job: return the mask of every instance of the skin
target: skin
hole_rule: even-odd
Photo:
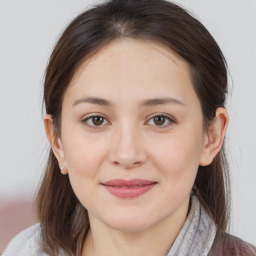
[[[224,108],[217,108],[215,121],[208,131],[203,130],[203,118],[199,100],[193,88],[188,64],[169,49],[149,41],[130,39],[119,39],[102,48],[91,58],[83,63],[77,71],[64,96],[62,110],[61,138],[54,138],[51,115],[46,115],[44,120],[46,133],[64,175],[68,174],[75,194],[88,211],[91,228],[83,247],[83,255],[164,255],[171,246],[183,225],[188,214],[190,194],[199,165],[209,165],[220,150],[227,129],[228,115]],[[128,179],[143,179],[158,182],[152,189],[136,198],[121,199],[110,194],[101,183],[117,178]],[[102,105],[98,102],[84,102],[89,97],[96,97],[108,101],[110,105]],[[160,99],[172,98],[167,102],[144,102],[155,98]],[[97,123],[91,115],[102,116]],[[154,116],[163,116],[159,119],[155,120]]]

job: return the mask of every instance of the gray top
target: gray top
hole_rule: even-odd
[[[192,196],[192,201],[191,208],[188,216],[182,228],[174,242],[170,250],[166,256],[207,256],[208,253],[213,243],[216,233],[216,228],[214,222],[210,218],[201,205],[199,201],[196,196]],[[37,242],[40,237],[40,224],[35,224],[37,225],[32,226],[18,234],[10,243],[5,251],[2,256],[49,256],[48,254],[42,251]]]
[[[193,196],[191,208],[188,216],[182,228],[174,242],[170,250],[166,256],[206,256],[210,250],[214,240],[216,233],[216,227],[214,222],[208,215],[200,203],[196,196]]]

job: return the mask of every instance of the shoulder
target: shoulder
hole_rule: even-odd
[[[216,256],[214,255],[223,256],[221,255],[230,256],[256,256],[256,247],[255,247],[249,243],[246,242],[239,238],[229,234],[225,232],[218,232],[215,237],[212,247],[208,255],[209,256]]]
[[[2,256],[30,256],[49,256],[41,250],[38,244],[38,242],[40,238],[40,224],[36,224],[26,229],[15,236],[9,244]]]

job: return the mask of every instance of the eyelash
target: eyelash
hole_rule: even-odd
[[[94,129],[101,128],[107,124],[100,125],[98,126],[93,124],[89,124],[89,121],[91,121],[96,117],[102,118],[104,119],[103,122],[107,122],[109,126],[110,123],[104,116],[100,115],[93,115],[86,117],[80,121],[89,127]],[[149,121],[145,122],[148,123],[149,123],[150,119],[151,121],[152,119],[154,123],[154,118],[160,117],[165,119],[165,122],[168,121],[168,124],[163,125],[159,125],[153,124],[153,126],[160,127],[160,128],[164,128],[168,127],[172,124],[175,124],[176,122],[175,120],[168,115],[164,114],[157,114],[149,118]]]
[[[168,127],[172,124],[175,124],[176,122],[175,120],[168,115],[164,114],[155,114],[154,116],[150,117],[149,121],[147,121],[148,123],[151,119],[154,123],[154,119],[157,118],[159,118],[160,117],[165,119],[165,122],[168,121],[168,124],[162,125],[160,125],[152,124],[157,127],[164,128]]]
[[[105,125],[96,126],[98,125],[89,124],[90,119],[92,122],[93,118],[97,117],[102,118],[105,120],[102,122],[106,122],[110,123],[104,116],[100,115],[92,115],[87,117],[86,117],[81,120],[81,122],[88,126],[88,127],[96,129],[99,128],[103,127]]]

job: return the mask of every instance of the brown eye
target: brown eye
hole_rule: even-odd
[[[95,116],[93,117],[92,118],[92,122],[95,126],[99,126],[103,124],[104,120],[104,118],[99,116]]]
[[[158,116],[154,117],[154,124],[158,126],[161,126],[165,124],[166,118],[165,116]]]
[[[92,116],[86,117],[86,118],[82,120],[82,124],[83,123],[88,126],[94,128],[101,127],[105,126],[108,122],[105,118],[101,116],[95,115],[96,116]]]
[[[149,119],[148,124],[154,126],[161,128],[165,128],[171,126],[171,125],[177,123],[168,115],[163,115],[159,114],[161,115],[156,115]]]

